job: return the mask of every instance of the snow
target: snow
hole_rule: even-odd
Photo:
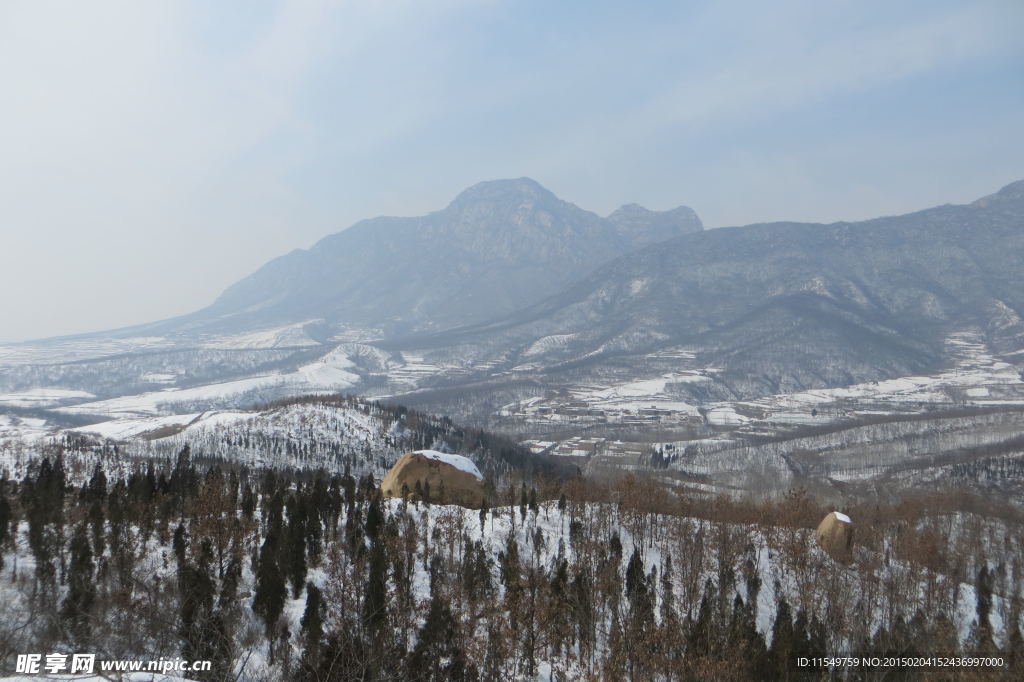
[[[472,461],[464,456],[448,454],[433,450],[420,450],[415,453],[437,461],[445,463],[474,476],[479,480],[483,480],[483,475]]]
[[[567,346],[577,335],[575,334],[557,334],[542,337],[533,342],[523,353],[523,357],[530,357],[543,354],[550,351]]]
[[[85,391],[59,388],[36,387],[25,391],[4,394],[0,394],[0,405],[11,407],[44,407],[54,405],[68,400],[96,398],[94,394]]]
[[[47,420],[39,418],[0,414],[0,453],[4,450],[4,441],[9,438],[29,442],[35,441],[44,438],[51,430],[46,426]]]
[[[640,278],[630,281],[630,295],[635,296],[647,289],[649,282],[649,280],[645,278]]]
[[[146,432],[167,427],[178,426],[184,426],[193,422],[200,417],[202,413],[191,413],[193,414],[172,415],[165,417],[139,418],[127,418],[108,421],[77,428],[71,430],[76,432],[89,433],[113,440],[120,440],[136,436]]]
[[[306,325],[319,320],[309,320],[290,325],[232,336],[219,337],[206,344],[206,348],[229,349],[258,349],[292,347],[304,347],[320,345],[317,341],[309,337],[305,330]]]
[[[165,349],[174,345],[169,339],[162,337],[133,337],[124,339],[102,338],[73,339],[60,341],[40,342],[34,345],[26,343],[0,345],[0,365],[17,365],[68,362],[98,358],[143,350]]]
[[[305,382],[311,385],[328,386],[337,386],[350,387],[359,381],[359,376],[345,370],[355,365],[342,348],[336,348],[314,362],[300,367],[297,373]]]
[[[353,387],[359,380],[359,376],[346,370],[354,365],[343,352],[336,348],[314,362],[301,366],[293,372],[271,374],[187,388],[171,388],[139,394],[80,404],[58,409],[67,413],[108,415],[113,416],[155,416],[173,410],[173,405],[178,404],[229,399],[254,391],[268,390],[281,392],[288,395],[309,394],[326,391],[335,392]]]
[[[162,428],[180,426],[183,430],[191,432],[201,427],[208,428],[228,425],[257,417],[259,413],[231,410],[180,414],[157,417],[126,417],[67,430],[71,432],[89,433],[113,440],[123,440],[136,437]]]
[[[730,405],[719,405],[707,411],[705,416],[709,424],[723,426],[731,426],[743,424],[751,420],[741,415]]]
[[[417,387],[420,381],[443,372],[445,367],[425,361],[424,356],[404,351],[399,354],[402,363],[388,368],[387,374],[389,382],[406,385],[411,388]]]
[[[852,522],[849,516],[838,511],[834,511],[833,514],[839,521],[850,524]]]
[[[148,373],[142,375],[139,377],[141,381],[156,383],[173,383],[176,379],[178,375],[171,373]]]

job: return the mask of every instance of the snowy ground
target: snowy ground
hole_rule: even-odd
[[[68,414],[126,416],[159,415],[173,413],[177,407],[197,403],[209,403],[258,392],[270,393],[278,398],[296,395],[341,392],[354,386],[359,380],[358,375],[350,371],[354,364],[344,353],[334,350],[315,361],[302,366],[291,372],[284,372],[188,388],[172,388],[135,395],[82,403],[57,409]]]
[[[95,395],[86,391],[57,388],[51,388],[39,387],[20,392],[10,393],[0,393],[0,407],[48,407],[72,401],[95,398]]]

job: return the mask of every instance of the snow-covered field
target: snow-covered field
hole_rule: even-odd
[[[0,407],[49,407],[72,401],[78,401],[97,397],[95,395],[86,391],[58,388],[49,388],[41,387],[14,393],[0,393]]]
[[[217,337],[204,343],[204,347],[227,349],[252,349],[315,346],[320,345],[318,341],[311,338],[306,331],[306,327],[321,320],[308,320],[295,324],[243,334]]]
[[[334,350],[315,361],[299,367],[296,371],[271,374],[188,388],[173,388],[98,401],[79,403],[58,410],[70,414],[125,416],[157,415],[171,413],[179,406],[186,406],[193,403],[212,403],[216,401],[223,401],[258,392],[270,394],[277,398],[299,395],[341,392],[354,386],[359,380],[358,375],[348,370],[354,365],[342,351]]]

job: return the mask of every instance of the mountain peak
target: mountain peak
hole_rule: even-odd
[[[634,242],[639,238],[639,243],[650,243],[670,239],[688,233],[703,231],[702,223],[694,210],[686,206],[682,206],[663,212],[653,211],[635,203],[630,203],[622,206],[608,216],[607,220],[615,226],[619,233]]]
[[[525,177],[513,179],[500,179],[480,182],[462,191],[451,203],[448,207],[458,207],[475,204],[485,203],[490,204],[524,200],[544,203],[557,200],[556,196],[533,179]]]
[[[654,213],[653,211],[636,203],[628,203],[621,206],[610,214],[609,213],[608,219],[613,220],[627,216],[633,216],[648,215]]]

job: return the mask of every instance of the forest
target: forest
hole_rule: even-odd
[[[864,501],[844,510],[856,520],[856,555],[852,565],[838,564],[814,545],[813,528],[829,509],[799,488],[774,501],[682,496],[646,478],[629,476],[612,483],[510,472],[490,482],[491,499],[481,511],[431,504],[430,499],[383,500],[372,476],[304,469],[260,469],[222,462],[195,462],[187,445],[173,458],[155,459],[109,475],[101,462],[86,476],[71,476],[61,453],[33,464],[22,480],[4,480],[0,488],[0,666],[11,672],[18,653],[94,651],[99,659],[174,658],[212,661],[211,669],[194,679],[225,680],[684,680],[711,679],[916,679],[924,669],[876,671],[799,667],[800,657],[974,655],[1001,659],[1002,667],[932,670],[928,679],[1012,679],[1023,654],[1020,605],[1024,586],[1024,540],[1019,510],[966,493],[910,496],[896,502]]]

